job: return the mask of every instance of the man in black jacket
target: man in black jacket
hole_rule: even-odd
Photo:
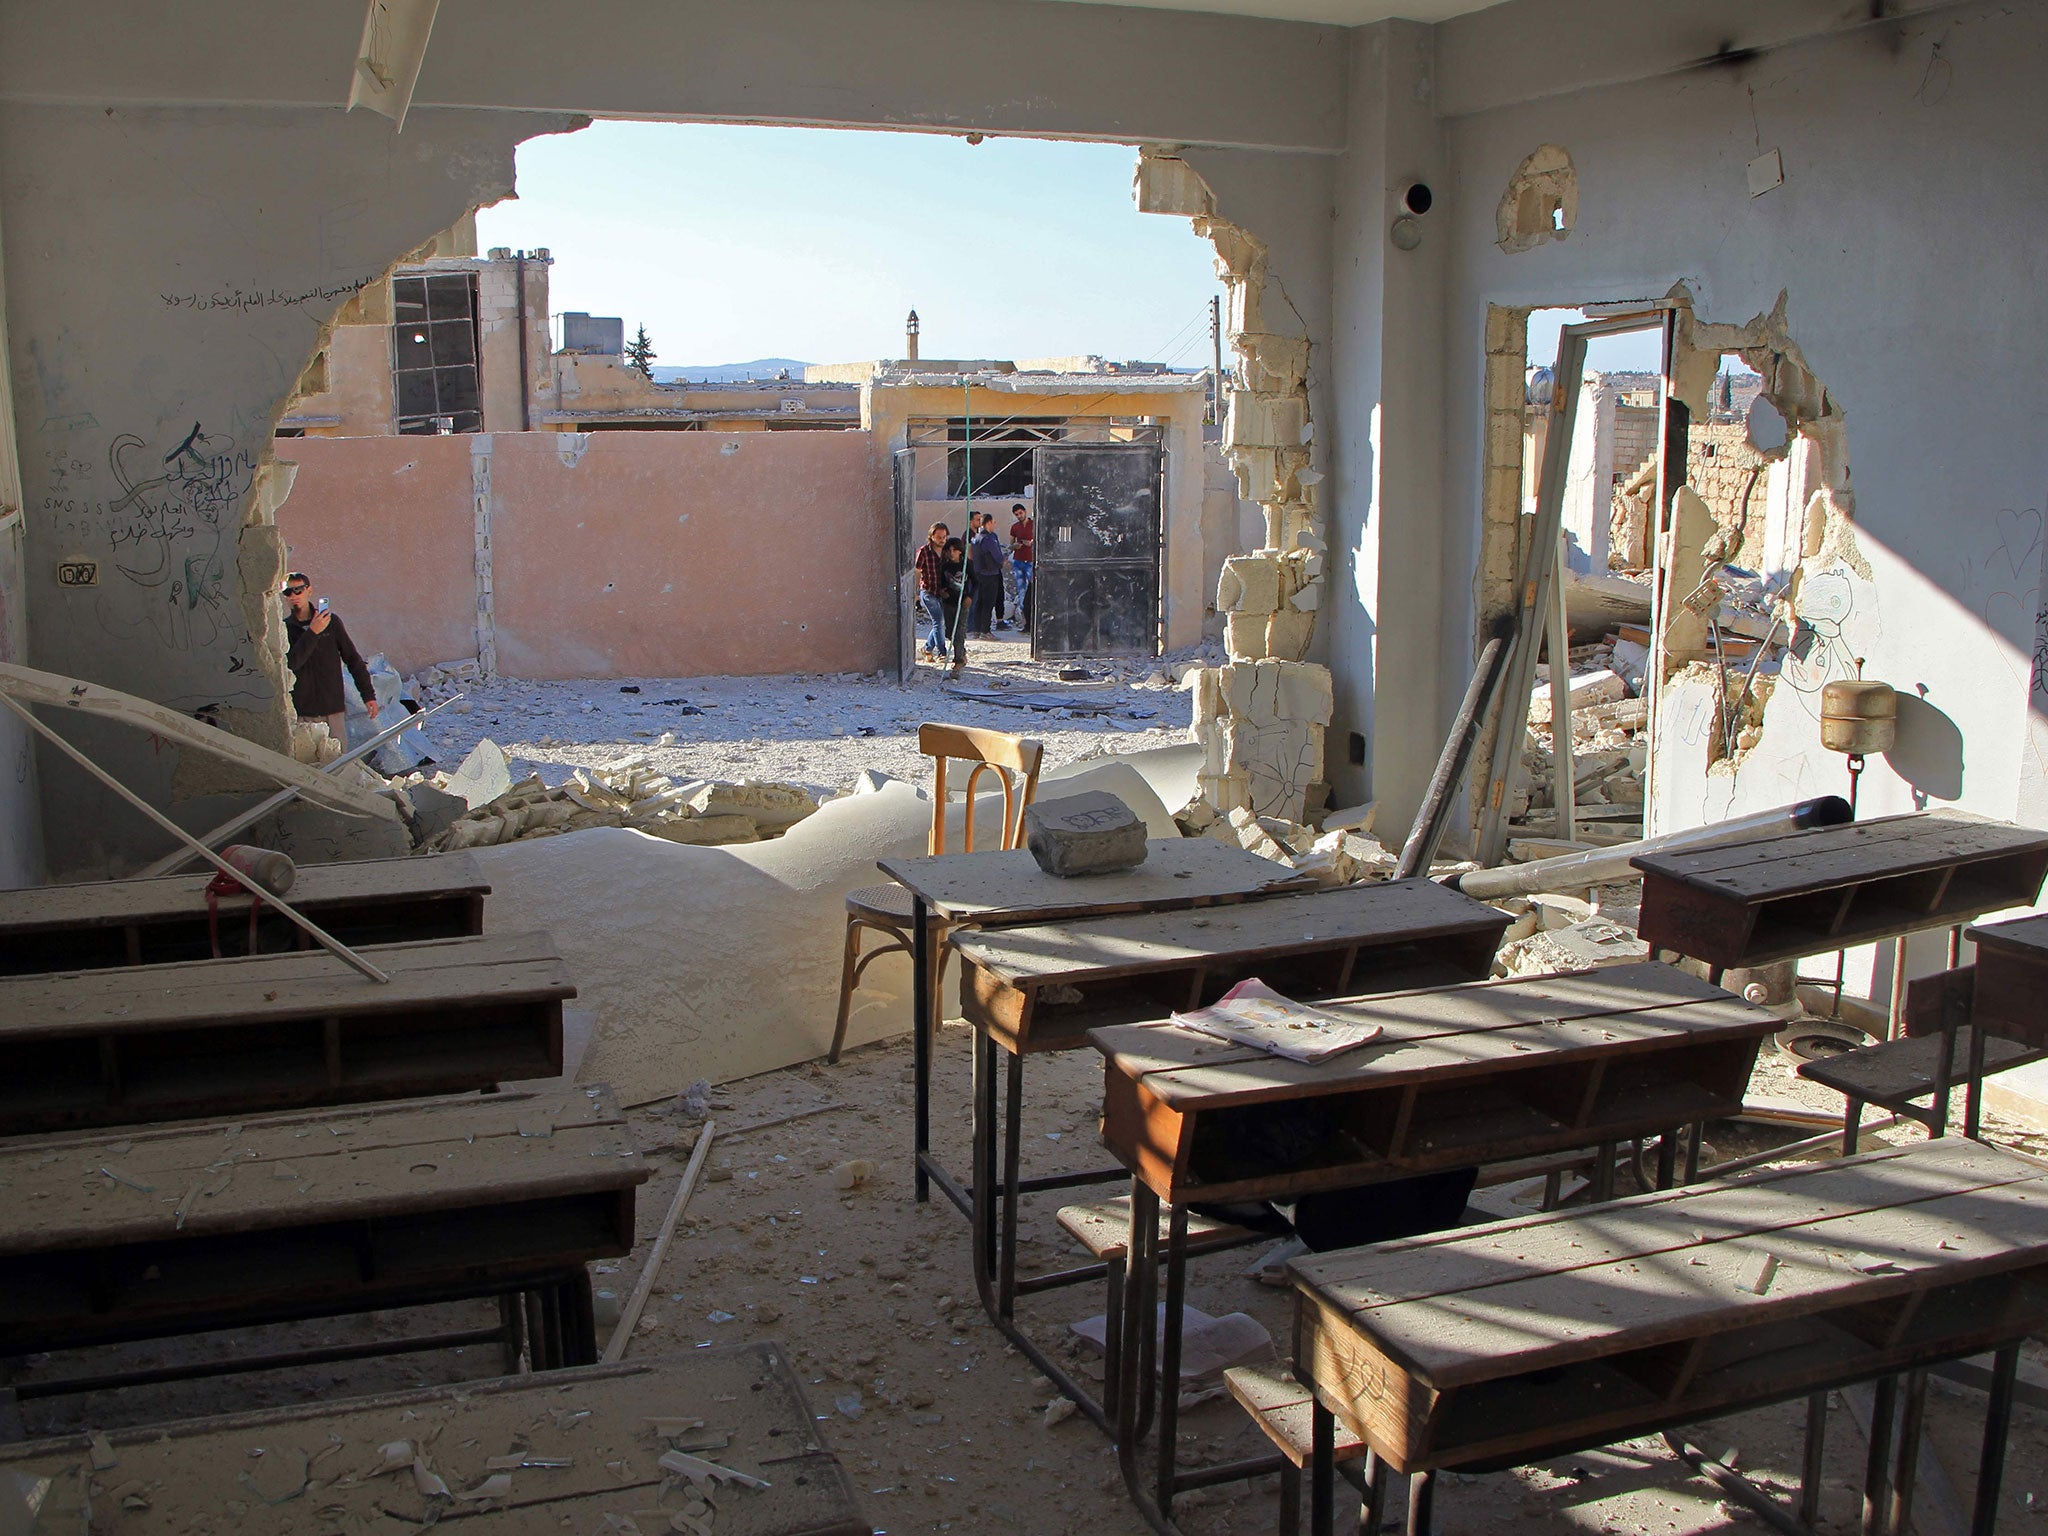
[[[373,721],[379,708],[369,671],[338,614],[329,611],[324,601],[314,599],[309,579],[302,571],[289,574],[284,590],[289,610],[286,617],[288,662],[294,674],[293,703],[300,722],[325,724],[332,736],[346,747],[346,716],[341,670],[345,664]]]

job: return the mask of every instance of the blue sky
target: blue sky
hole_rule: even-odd
[[[1135,150],[1122,146],[992,138],[973,146],[951,135],[601,121],[578,133],[530,139],[517,150],[518,197],[478,213],[479,247],[549,248],[552,310],[622,316],[629,336],[644,322],[663,365],[714,364],[780,355],[822,363],[900,355],[904,313],[919,310],[925,356],[1008,358],[1076,353],[1204,366],[1209,356],[1207,301],[1217,292],[1211,251],[1184,219],[1136,213],[1129,192]]]

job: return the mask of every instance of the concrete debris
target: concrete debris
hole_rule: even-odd
[[[1035,802],[1024,810],[1025,843],[1040,868],[1049,874],[1066,877],[1115,872],[1134,868],[1145,860],[1147,849],[1146,824],[1121,800],[1106,791],[1093,791]]]
[[[343,744],[332,735],[325,723],[299,721],[294,723],[290,743],[290,756],[298,762],[317,766],[334,761],[343,754]]]
[[[817,810],[818,802],[802,786],[751,781],[734,784],[691,779],[680,784],[646,766],[643,758],[628,755],[593,771],[579,769],[568,782],[550,789],[537,774],[511,785],[503,752],[485,739],[454,774],[432,778],[416,775],[394,783],[411,803],[421,851],[450,851],[482,847],[596,827],[623,827],[684,845],[720,845],[752,842],[779,835]],[[476,798],[503,779],[509,782],[487,799]]]
[[[1559,928],[1542,930],[1503,946],[1496,959],[1495,974],[1506,976],[1527,976],[1632,963],[1648,958],[1649,948],[1633,931],[1605,918],[1597,916]],[[1557,897],[1544,897],[1545,902],[1557,902]]]
[[[1639,694],[1647,655],[1647,632],[1626,626],[1593,644],[1571,649],[1571,741],[1576,841],[1606,844],[1640,838],[1648,745],[1648,702]],[[1521,779],[1509,801],[1510,831],[1539,837],[1564,835],[1556,811],[1556,773],[1548,676],[1533,688]]]

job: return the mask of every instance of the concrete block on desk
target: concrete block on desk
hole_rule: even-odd
[[[1116,872],[1136,867],[1146,858],[1146,823],[1120,799],[1106,791],[1094,791],[1033,803],[1024,813],[1026,844],[1039,866],[1050,875],[1073,876]]]

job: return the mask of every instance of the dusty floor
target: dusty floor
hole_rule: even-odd
[[[908,1170],[909,1055],[907,1040],[721,1087],[711,1097],[714,1142],[707,1170],[634,1342],[648,1353],[757,1338],[780,1339],[791,1356],[877,1530],[896,1533],[1011,1529],[1053,1536],[1115,1536],[1142,1531],[1104,1439],[1080,1416],[1048,1428],[1049,1388],[980,1316],[970,1275],[966,1225],[943,1201],[915,1204]],[[1437,1500],[1445,1536],[1513,1523],[1538,1529],[1666,1536],[1747,1521],[1654,1441],[1638,1441],[1511,1473],[1446,1480]],[[30,1433],[83,1423],[112,1425],[496,1374],[495,1350],[475,1348],[23,1404]],[[1106,1163],[1094,1133],[1101,1073],[1090,1053],[1033,1058],[1026,1069],[1027,1169],[1070,1172]],[[657,1170],[640,1195],[637,1257],[600,1268],[598,1287],[627,1296],[701,1124],[666,1104],[633,1113],[636,1136]],[[1693,1431],[1710,1452],[1739,1445],[1744,1469],[1790,1488],[1796,1476],[1800,1411],[1791,1405],[1746,1414]],[[1196,1261],[1188,1300],[1215,1315],[1243,1309],[1284,1340],[1289,1300],[1239,1273],[1257,1249]],[[2004,1496],[2006,1531],[2024,1532],[2048,1502],[2048,1416],[2022,1406],[2015,1415]],[[1271,1478],[1183,1498],[1180,1525],[1191,1536],[1271,1532],[1276,1488]],[[1967,1509],[1983,1396],[1938,1380],[1930,1397],[1930,1435]],[[936,1139],[951,1168],[965,1167],[968,1035],[957,1025],[943,1033],[936,1071]],[[1182,1416],[1182,1459],[1191,1465],[1237,1457],[1260,1449],[1240,1412],[1223,1400]],[[1847,1411],[1831,1419],[1824,1529],[1854,1530],[1864,1445]],[[1089,1353],[1067,1341],[1066,1324],[1102,1308],[1092,1285],[1028,1298],[1019,1307],[1034,1335],[1088,1371]],[[1057,1203],[1115,1193],[1108,1187],[1027,1201],[1022,1249],[1027,1267],[1060,1267],[1076,1257],[1052,1221]],[[425,1313],[298,1330],[298,1339],[391,1337],[429,1323]],[[1806,1098],[1816,1093],[1768,1053],[1753,1087],[1777,1098]],[[1771,1144],[1738,1127],[1718,1127],[1712,1139],[1724,1156]],[[854,1158],[874,1162],[873,1176],[853,1190],[838,1190],[831,1169]],[[183,1358],[213,1345],[193,1342],[122,1352],[132,1359]],[[23,1383],[84,1362],[46,1359],[16,1377]],[[441,1307],[435,1326],[474,1326],[482,1316]],[[254,1335],[226,1342],[243,1349],[267,1347]],[[1924,1536],[1946,1536],[1941,1525],[1923,1517]]]
[[[970,665],[956,686],[972,690],[1064,691],[1078,703],[1113,702],[1114,713],[1080,718],[983,702],[948,693],[944,670],[920,660],[914,681],[860,674],[726,678],[545,681],[502,679],[469,689],[464,699],[437,714],[426,728],[440,766],[451,768],[481,739],[489,736],[512,758],[515,777],[537,769],[550,784],[628,752],[644,754],[662,774],[722,780],[756,778],[800,783],[820,795],[844,790],[862,770],[873,768],[921,784],[929,781],[930,765],[917,751],[916,727],[932,718],[1035,737],[1045,743],[1047,764],[1184,742],[1190,717],[1188,697],[1171,687],[1176,658],[1130,663],[1089,662],[1087,685],[1060,682],[1057,664],[1031,662],[1024,636],[1000,631],[994,639],[970,641]],[[664,732],[674,734],[673,744],[656,744]]]

